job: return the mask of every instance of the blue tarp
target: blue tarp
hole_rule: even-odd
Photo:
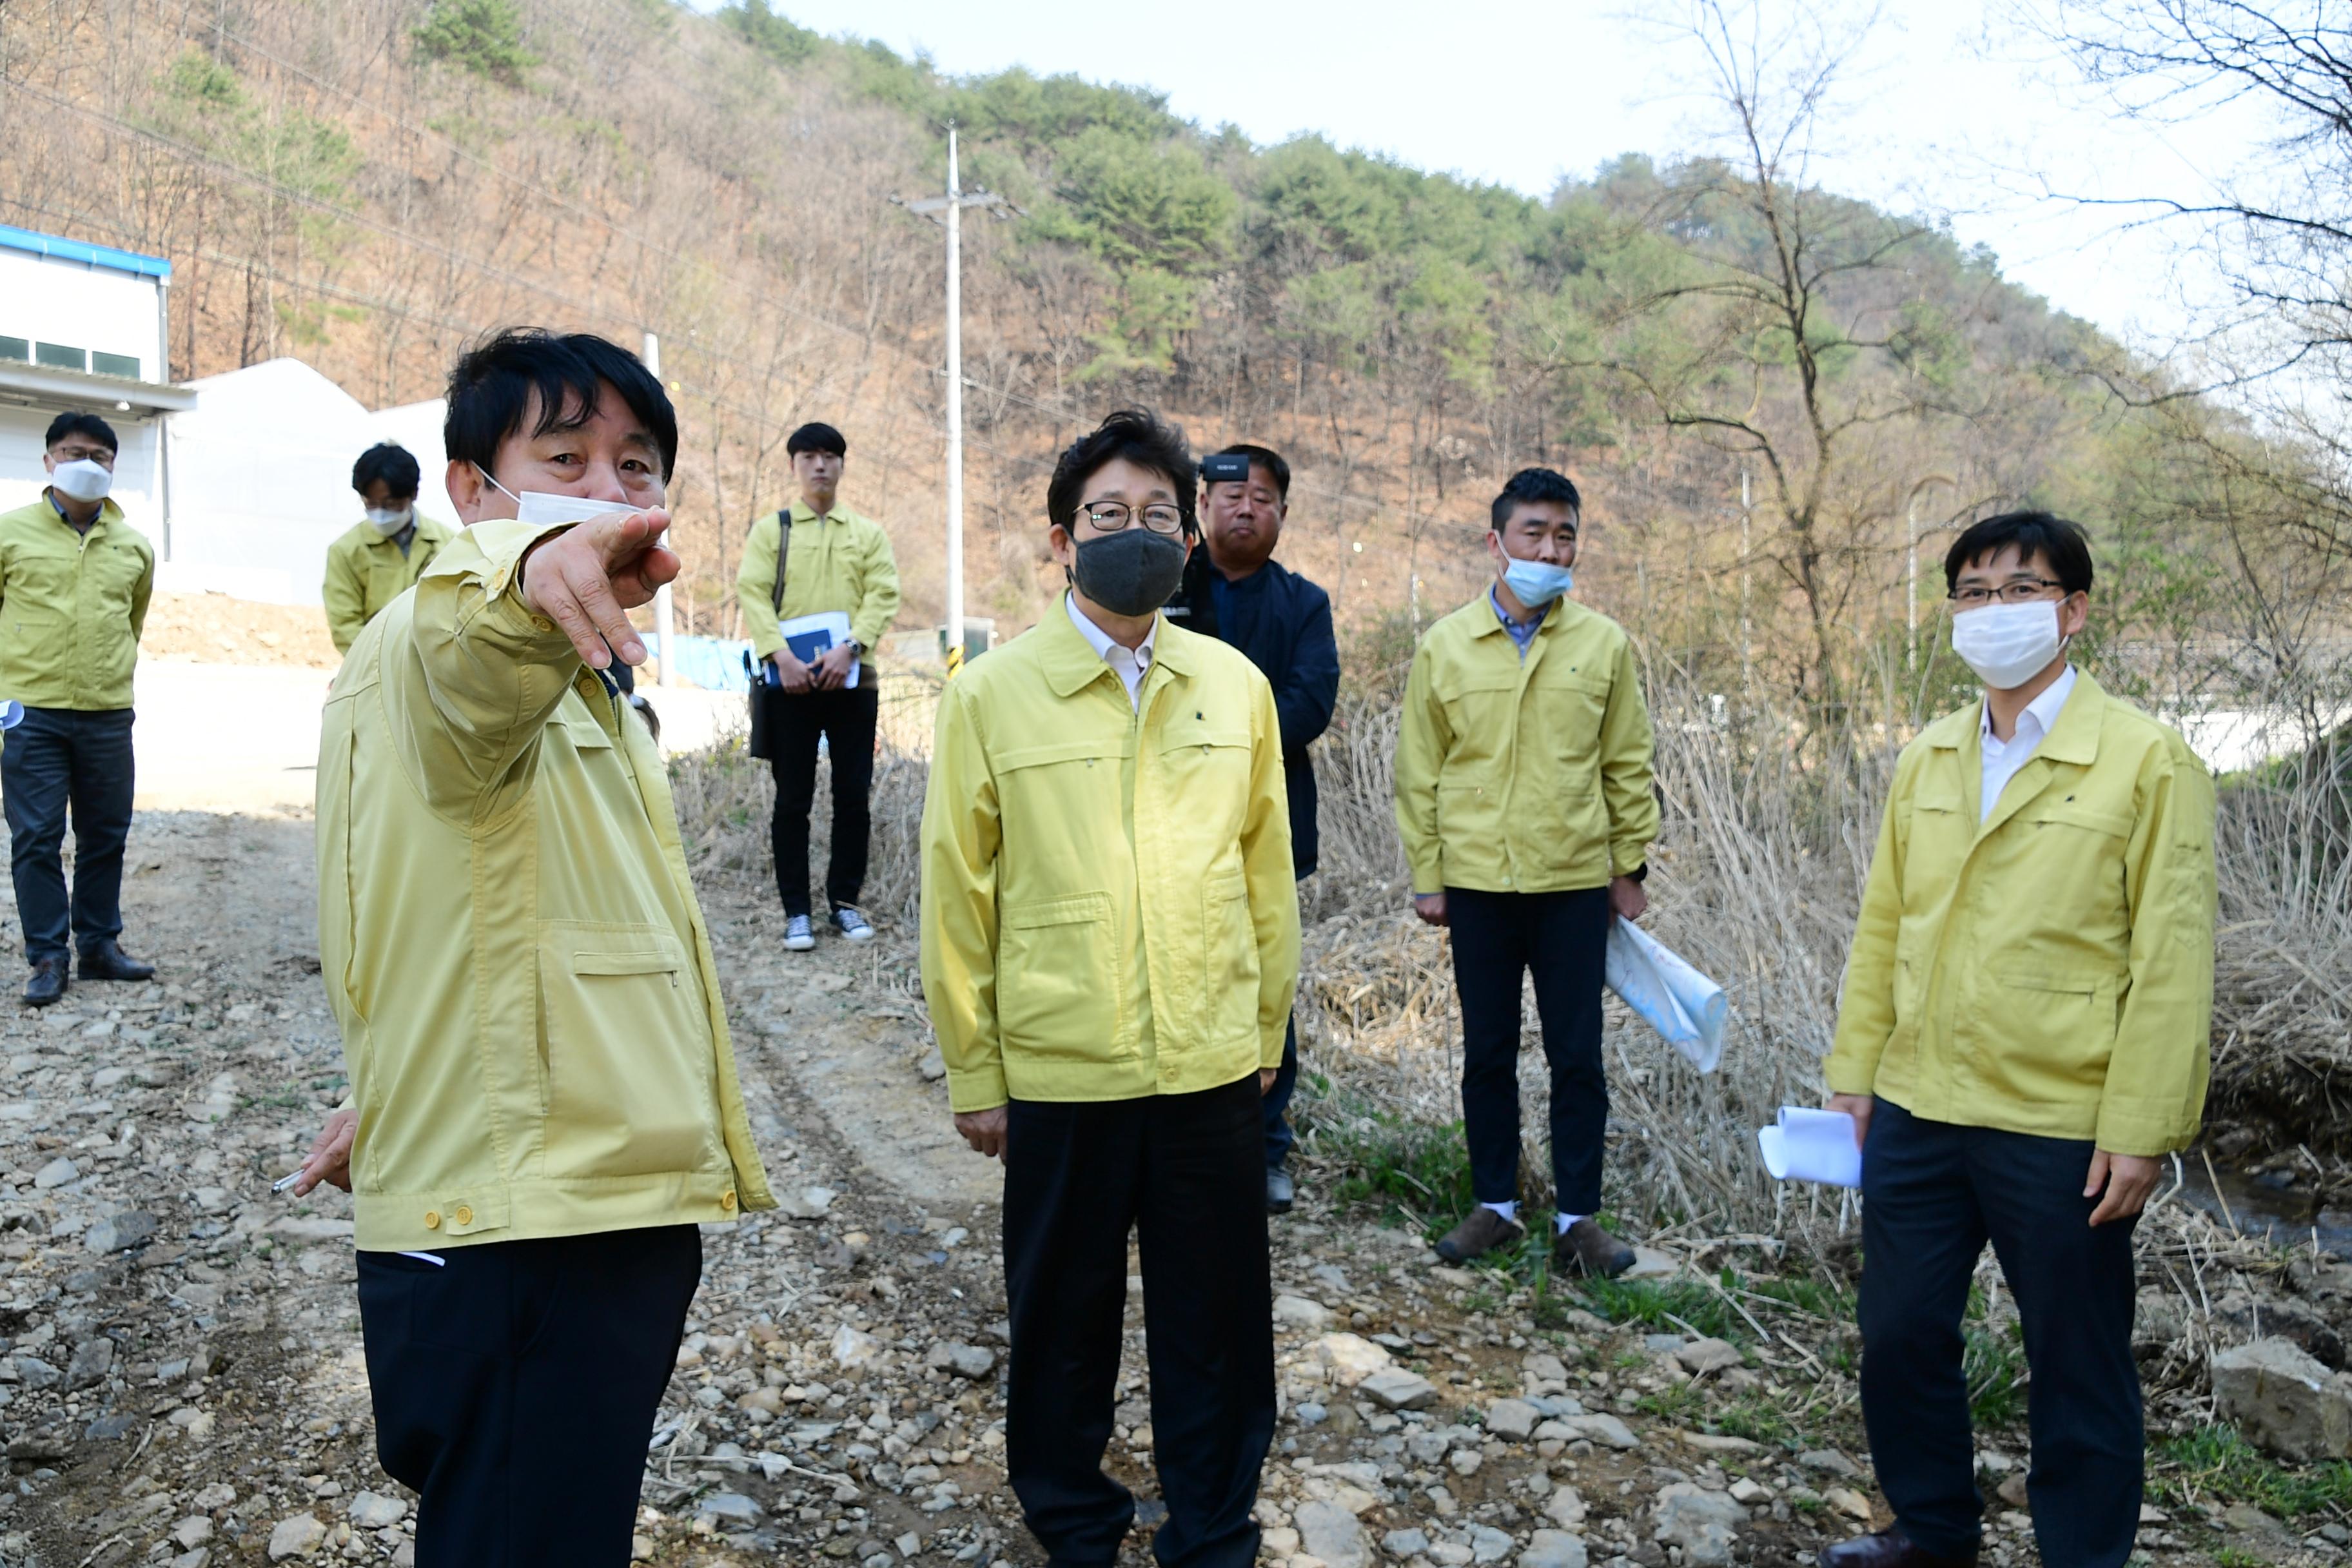
[[[705,689],[745,693],[750,689],[744,661],[751,649],[750,641],[680,636],[676,638],[675,673],[688,683]],[[657,634],[641,634],[647,647],[658,657],[669,658]]]

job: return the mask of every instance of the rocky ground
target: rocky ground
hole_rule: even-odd
[[[0,1013],[0,1418],[13,1490],[0,1492],[0,1564],[7,1568],[410,1561],[411,1499],[375,1467],[352,1288],[347,1203],[270,1196],[342,1088],[338,1044],[317,975],[308,823],[188,814],[143,816],[132,838],[128,944],[164,965],[154,985],[79,985],[52,1011]],[[704,1284],[647,1461],[638,1555],[666,1565],[825,1558],[869,1568],[1038,1561],[1003,1478],[1002,1298],[990,1168],[952,1142],[903,937],[787,955],[770,900],[721,890],[709,899],[755,1126],[786,1209],[709,1231]],[[1785,1308],[1738,1343],[1605,1322],[1570,1298],[1538,1297],[1512,1278],[1438,1268],[1418,1237],[1329,1201],[1335,1174],[1308,1169],[1300,1210],[1275,1226],[1282,1416],[1260,1506],[1267,1562],[1293,1568],[1807,1563],[1822,1544],[1885,1520],[1862,1451],[1839,1325]],[[2150,1562],[2335,1560],[2341,1529],[2300,1537],[2257,1510],[2152,1509],[2141,1542]],[[1110,1464],[1146,1500],[1132,1560],[1141,1564],[1155,1509],[1138,1282],[1130,1280],[1129,1352]],[[1993,1563],[2034,1561],[2021,1508],[2020,1432],[1985,1440]],[[1726,1262],[1654,1255],[1659,1271]]]

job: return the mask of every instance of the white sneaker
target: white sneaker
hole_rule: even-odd
[[[840,906],[834,910],[833,919],[842,936],[854,942],[870,941],[876,933],[859,911],[850,906]]]
[[[810,917],[805,914],[789,917],[783,945],[788,951],[810,951],[815,944]]]

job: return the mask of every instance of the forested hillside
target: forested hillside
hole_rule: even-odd
[[[2113,342],[2003,279],[1997,256],[1960,248],[1937,226],[1841,199],[1771,159],[1660,166],[1631,155],[1538,201],[1302,139],[1270,147],[1174,117],[1154,92],[1022,73],[955,80],[880,46],[821,38],[757,0],[705,16],[657,0],[20,0],[0,11],[0,220],[164,254],[174,261],[173,374],[182,378],[292,353],[378,405],[431,395],[459,343],[506,321],[658,334],[687,429],[676,496],[695,629],[725,634],[740,535],[783,494],[782,436],[803,418],[831,418],[850,435],[850,500],[888,521],[908,574],[911,626],[939,614],[941,363],[939,231],[893,203],[940,185],[947,121],[962,127],[966,179],[1008,195],[1023,216],[966,227],[972,611],[1021,625],[1045,598],[1042,479],[1058,446],[1112,403],[1139,399],[1174,414],[1201,445],[1244,437],[1285,448],[1298,469],[1289,549],[1359,631],[1431,617],[1469,591],[1485,503],[1504,474],[1531,461],[1568,467],[1591,494],[1587,593],[1643,626],[1647,651],[1725,685],[1744,674],[1815,704],[1901,666],[1908,530],[1927,535],[1923,605],[1937,598],[1939,531],[1989,507],[2032,499],[2078,512],[2102,530],[2145,616],[2179,631],[2223,610],[2193,587],[2245,497],[2212,478],[2227,423],[2193,400],[2136,407],[2115,391],[2152,385]]]

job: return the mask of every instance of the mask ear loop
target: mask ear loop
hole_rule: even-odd
[[[471,464],[483,479],[517,504],[519,509],[521,504],[521,499],[500,483],[479,464],[476,462]]]

